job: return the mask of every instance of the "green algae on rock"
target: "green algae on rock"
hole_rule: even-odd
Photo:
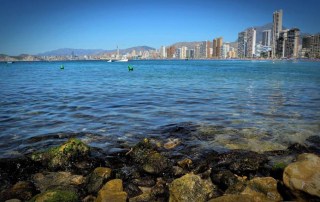
[[[54,147],[42,152],[36,152],[31,155],[31,159],[35,161],[41,162],[45,164],[50,168],[57,168],[69,166],[72,162],[73,161],[89,155],[90,154],[90,150],[89,146],[88,146],[79,140],[74,138],[72,138],[68,140],[68,141],[57,147]]]
[[[152,174],[158,174],[165,170],[169,165],[168,159],[155,150],[155,146],[151,143],[149,139],[145,138],[144,140],[140,142],[134,147],[130,153],[130,156],[133,158],[134,162],[138,164],[145,172]]]
[[[29,202],[68,202],[77,202],[79,201],[78,196],[75,192],[71,191],[59,190],[48,190],[48,191],[41,193],[33,197]]]
[[[102,186],[105,180],[109,179],[111,176],[111,172],[113,171],[109,168],[103,167],[97,167],[89,176],[87,180],[87,184],[86,187],[89,193],[94,193],[99,191],[99,190]]]

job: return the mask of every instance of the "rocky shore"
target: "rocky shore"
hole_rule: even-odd
[[[120,151],[110,154],[105,154],[101,150],[88,146],[78,139],[72,138],[58,146],[28,154],[21,158],[9,159],[0,159],[0,201],[14,202],[23,201],[33,201],[38,202],[47,201],[74,202],[79,201],[88,202],[92,201],[101,202],[125,202],[168,201],[173,202],[180,201],[213,202],[236,201],[320,201],[320,137],[314,135],[307,140],[313,143],[309,145],[293,144],[285,150],[270,151],[262,153],[242,150],[231,150],[220,154],[214,150],[206,151],[198,155],[172,155],[175,148],[183,144],[182,140],[176,139],[163,143],[154,139],[143,139],[132,148],[124,148]]]

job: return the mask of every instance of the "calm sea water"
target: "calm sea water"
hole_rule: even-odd
[[[91,145],[99,147],[109,152],[126,144],[134,144],[143,137],[154,137],[165,143],[170,138],[178,137],[185,145],[192,144],[198,149],[213,148],[217,150],[239,148],[261,151],[284,148],[292,142],[302,142],[311,135],[320,135],[320,63],[313,62],[263,61],[131,61],[127,63],[108,63],[104,61],[77,61],[73,62],[19,62],[12,64],[0,63],[0,156],[14,156],[59,143],[70,136],[76,136]],[[134,71],[128,73],[127,64],[134,66]],[[63,71],[59,69],[62,64],[66,67]]]

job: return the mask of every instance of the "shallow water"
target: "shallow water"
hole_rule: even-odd
[[[209,148],[219,150],[239,148],[261,151],[285,148],[289,143],[302,142],[311,135],[320,135],[320,63],[312,62],[268,61],[192,61],[131,61],[127,63],[108,63],[103,61],[41,62],[19,62],[11,64],[0,63],[0,156],[4,157],[17,155],[57,144],[71,136],[76,136],[93,146],[99,147],[110,153],[121,146],[134,144],[143,137],[153,137],[166,142],[168,138],[177,137],[187,144],[192,144],[196,150]],[[192,128],[192,132],[168,132],[168,128]],[[134,66],[134,71],[128,73],[127,64]],[[65,66],[65,70],[60,70],[61,63]]]

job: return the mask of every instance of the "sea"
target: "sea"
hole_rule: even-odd
[[[139,60],[126,62],[86,61],[32,62],[0,63],[0,158],[8,158],[23,155],[57,145],[71,137],[76,137],[93,147],[101,149],[106,153],[113,153],[129,147],[146,138],[153,139],[161,144],[172,141],[179,142],[182,151],[186,147],[191,153],[211,149],[221,152],[233,149],[245,149],[260,152],[287,148],[292,143],[304,143],[309,136],[320,136],[320,63],[304,61],[197,60]],[[128,65],[133,67],[134,71],[128,71]],[[62,64],[65,69],[59,69]]]

